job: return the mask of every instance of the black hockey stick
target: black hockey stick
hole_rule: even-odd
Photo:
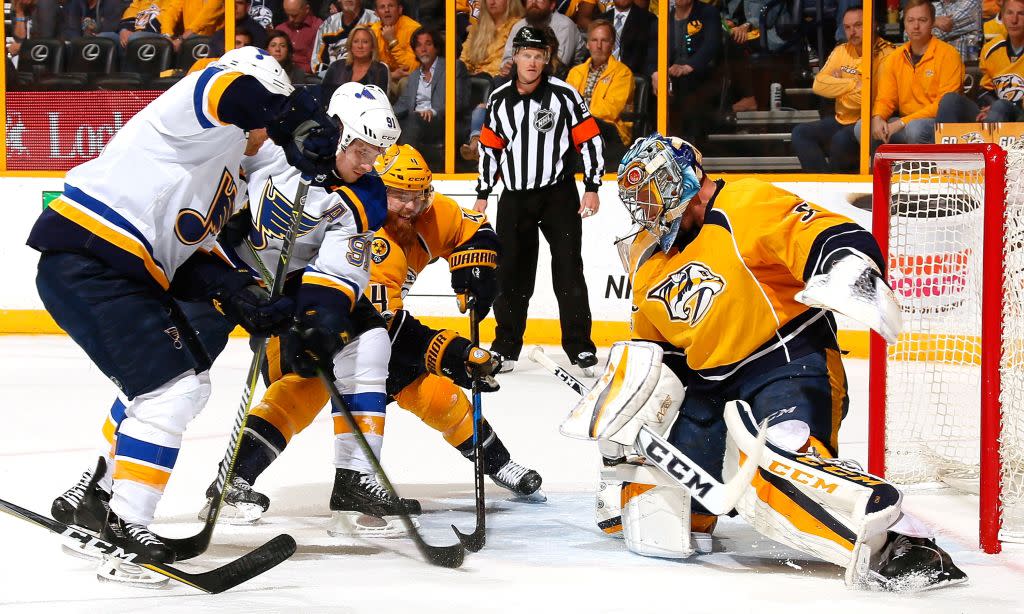
[[[688,489],[692,497],[714,515],[726,515],[733,509],[745,492],[756,472],[765,443],[767,431],[766,426],[762,424],[755,444],[748,449],[748,457],[734,476],[724,483],[707,472],[704,468],[647,426],[642,426],[633,445],[637,452],[644,455],[647,463],[656,466],[666,475],[678,484]],[[529,352],[529,358],[547,369],[569,387],[582,396],[589,392],[589,388],[554,362],[538,345]]]
[[[211,502],[203,527],[199,533],[187,538],[159,538],[175,552],[178,560],[185,560],[202,554],[209,546],[216,523],[223,505],[224,493],[234,474],[234,467],[241,446],[242,436],[248,416],[254,391],[258,383],[266,349],[266,338],[256,338],[256,345],[231,435],[231,442],[219,466],[215,486],[216,494]],[[283,290],[288,265],[297,235],[311,180],[302,175],[293,203],[290,224],[283,240],[274,278],[271,285],[271,297],[279,297]]]
[[[485,471],[483,455],[482,434],[483,424],[481,394],[478,381],[474,376],[471,388],[473,409],[474,484],[476,525],[474,531],[469,534],[463,534],[453,523],[452,528],[455,532],[466,549],[472,552],[478,552],[485,544],[486,539],[485,530],[485,484],[484,479]],[[470,327],[470,334],[472,345],[479,348],[479,319],[475,301],[471,300],[469,305]]]
[[[331,377],[318,365],[317,374],[329,392],[332,400],[348,424],[358,444],[369,461],[382,485],[393,499],[398,502],[399,516],[409,535],[422,555],[430,564],[450,568],[461,567],[465,554],[465,549],[461,542],[448,546],[433,546],[426,543],[409,516],[398,494],[382,467],[379,460],[367,441],[358,424]]]
[[[79,542],[83,549],[90,548],[98,551],[107,556],[142,567],[176,581],[193,587],[204,592],[214,594],[223,592],[247,581],[274,567],[290,557],[296,550],[296,543],[292,537],[285,534],[279,535],[252,551],[220,567],[202,573],[189,573],[166,564],[147,561],[143,555],[126,551],[115,545],[76,528],[0,499],[0,511],[44,528],[54,533]]]

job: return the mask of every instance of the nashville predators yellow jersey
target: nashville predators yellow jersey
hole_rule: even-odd
[[[982,76],[980,84],[983,89],[991,91],[1000,98],[1015,103],[1021,103],[1024,99],[1024,54],[1013,56],[1011,46],[1007,38],[1003,37],[986,43],[981,53],[980,66]]]
[[[852,250],[878,261],[882,258],[871,234],[849,219],[802,200],[798,196],[755,178],[725,183],[719,181],[717,193],[708,206],[703,227],[695,234],[681,238],[665,253],[646,232],[637,236],[630,247],[627,262],[633,287],[632,335],[636,339],[650,340],[682,350],[697,383],[723,381],[757,359],[779,364],[823,347],[835,347],[834,323],[828,313],[797,302],[794,296],[835,250]]]
[[[370,282],[365,293],[381,313],[393,312],[403,308],[405,298],[420,273],[427,265],[439,258],[446,258],[458,247],[472,238],[487,221],[485,214],[461,208],[453,199],[441,194],[436,194],[431,206],[418,217],[414,223],[416,237],[411,245],[402,246],[383,228],[376,232],[370,248],[371,256]]]

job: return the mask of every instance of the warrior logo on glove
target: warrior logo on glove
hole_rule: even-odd
[[[726,284],[723,278],[711,271],[706,264],[695,261],[687,264],[649,292],[646,298],[660,300],[664,305],[671,320],[686,322],[691,326],[696,326],[709,311],[716,296],[724,290]]]

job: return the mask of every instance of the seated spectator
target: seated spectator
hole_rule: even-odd
[[[485,3],[484,10],[479,12],[477,20],[469,26],[468,33],[460,58],[467,68],[468,73],[472,75],[485,75],[492,78],[498,75],[501,70],[505,43],[512,28],[524,12],[520,0],[491,0]]]
[[[997,15],[983,22],[983,30],[984,40],[986,43],[994,39],[1004,37],[1007,33],[1006,29],[1001,20],[1000,16],[997,13]]]
[[[676,0],[669,29],[669,65],[668,70],[669,94],[673,99],[670,105],[671,125],[674,133],[694,142],[703,137],[717,109],[716,101],[720,91],[720,82],[713,70],[721,52],[721,34],[717,26],[721,21],[717,7],[694,0]],[[663,81],[655,71],[651,76],[652,89],[657,96]]]
[[[237,49],[248,46],[252,46],[253,37],[249,31],[243,28],[235,31],[235,38],[234,49]]]
[[[224,0],[175,0],[166,5],[162,14],[166,19],[166,24],[161,20],[161,28],[163,32],[177,36],[183,40],[196,35],[203,36],[213,36],[218,29],[222,30],[224,26]],[[247,9],[239,9],[240,2],[236,2],[236,20],[246,13]],[[221,49],[223,51],[223,42]]]
[[[556,0],[525,0],[525,16],[513,25],[506,40],[502,61],[501,76],[507,76],[511,70],[513,51],[513,40],[516,34],[522,27],[529,25],[540,28],[549,27],[554,31],[559,44],[559,50],[557,56],[563,65],[570,68],[582,61],[584,54],[584,41],[575,23],[571,19],[560,13],[555,12]]]
[[[162,36],[170,38],[177,48],[180,43],[180,38],[174,37],[171,29],[175,12],[180,10],[174,0],[134,0],[123,12],[119,23],[116,27],[117,37],[122,49],[126,47],[129,41],[139,38]]]
[[[364,8],[362,0],[337,0],[329,5],[337,10],[322,23],[315,38],[311,54],[311,66],[315,74],[323,74],[333,62],[343,58],[346,50],[346,43],[354,28],[363,25],[367,25],[379,20],[378,16],[374,11]]]
[[[611,53],[616,39],[614,26],[606,19],[597,19],[590,22],[587,34],[587,47],[591,57],[585,62],[572,68],[568,74],[567,83],[578,91],[588,106],[592,115],[597,121],[605,146],[604,156],[607,172],[614,172],[632,139],[632,126],[619,118],[627,105],[632,103],[635,85],[633,75],[628,66],[614,58]]]
[[[879,72],[878,91],[872,110],[871,131],[874,147],[878,142],[911,144],[933,143],[935,118],[940,100],[946,93],[960,91],[965,70],[963,62],[955,48],[933,36],[935,8],[929,0],[908,0],[904,13],[904,26],[910,40],[899,48],[883,64]]]
[[[68,0],[64,6],[64,17],[65,25],[63,35],[64,39],[68,41],[81,37],[97,36],[103,34],[111,38],[117,38],[122,16],[123,3],[97,0]]]
[[[601,12],[598,0],[557,0],[556,11],[572,19],[580,30],[586,32],[592,20],[598,18]]]
[[[16,57],[20,51],[22,41],[28,38],[54,38],[59,35],[58,18],[60,7],[57,0],[11,0],[11,30],[6,34],[9,38],[7,48],[8,52],[12,57]]]
[[[249,14],[250,0],[235,0],[235,33],[242,31],[248,32],[251,37],[252,45],[266,50],[267,40],[267,31]],[[224,42],[225,30],[223,26],[213,34],[210,46],[210,55],[217,58],[224,53]]]
[[[445,61],[439,55],[443,48],[439,34],[435,30],[418,28],[411,37],[410,46],[416,54],[419,65],[410,75],[406,86],[394,106],[394,111],[403,130],[398,143],[411,145],[421,151],[428,164],[436,167],[443,163],[443,155],[438,155],[439,149],[427,145],[444,142],[444,118],[446,112],[459,113],[464,110],[462,102],[468,89],[468,75],[462,62],[456,62],[456,101],[451,109],[446,108],[445,91]]]
[[[988,20],[994,18],[1000,13],[1001,7],[1001,0],[982,0],[982,16],[984,20]]]
[[[933,0],[936,14],[932,35],[940,40],[944,41],[956,48],[964,61],[976,61],[983,38],[982,13],[981,0]],[[910,40],[904,32],[904,41]]]
[[[379,52],[377,48],[377,40],[370,28],[364,25],[354,28],[347,38],[343,59],[333,61],[325,74],[323,80],[324,98],[329,100],[334,91],[343,84],[353,81],[368,85],[377,85],[386,91],[389,83],[389,71],[387,66],[379,61]]]
[[[861,116],[863,72],[868,64],[861,57],[863,34],[863,9],[859,6],[851,6],[842,17],[845,43],[835,48],[814,80],[813,89],[817,95],[835,100],[835,116],[800,124],[792,130],[792,144],[803,170],[810,172],[856,172],[859,158],[859,145],[854,133],[854,126]],[[877,90],[877,75],[883,60],[896,50],[896,46],[875,36],[871,61],[873,89]]]
[[[317,79],[296,66],[293,60],[293,50],[291,38],[284,32],[275,29],[269,32],[267,50],[278,62],[293,84],[317,83]]]
[[[656,70],[657,54],[657,19],[651,12],[637,6],[635,0],[614,0],[612,8],[599,16],[612,23],[616,32],[616,44],[611,56],[627,65],[634,75],[650,75]],[[718,32],[717,26],[713,31]]]
[[[319,18],[312,14],[307,0],[284,0],[283,7],[288,19],[277,26],[277,30],[286,33],[290,39],[293,52],[292,58],[295,65],[308,74],[312,74],[311,61],[311,55],[315,37],[322,22]]]
[[[1021,104],[1024,99],[1024,24],[1024,0],[1003,0],[1000,16],[1007,29],[1007,36],[989,42],[982,51],[979,65],[982,75],[980,83],[981,93],[974,102],[959,92],[948,93],[940,100],[936,122],[1003,122],[1024,120]]]
[[[380,60],[390,68],[392,85],[395,86],[399,80],[407,76],[420,65],[410,45],[413,33],[421,27],[419,23],[403,14],[403,8],[398,0],[376,0],[376,10],[379,20],[371,25],[377,40],[377,45],[380,52]]]

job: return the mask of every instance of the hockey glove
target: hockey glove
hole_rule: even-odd
[[[497,295],[497,286],[496,269],[498,256],[496,251],[484,248],[470,247],[452,253],[448,258],[451,272],[451,285],[456,294],[460,311],[464,314],[472,303],[476,310],[478,320],[486,317]]]
[[[246,278],[246,284],[229,285],[214,294],[212,298],[215,307],[227,317],[239,325],[252,335],[264,337],[282,333],[289,328],[294,311],[294,302],[286,296],[271,297],[266,290],[255,283],[246,275],[239,273],[239,279]]]
[[[481,392],[493,392],[501,388],[493,376],[497,371],[500,365],[497,359],[488,351],[473,345],[470,341],[451,330],[441,330],[430,340],[425,353],[425,364],[428,372],[450,378],[457,385],[464,388],[471,388],[475,379]]]
[[[284,339],[284,352],[290,363],[291,370],[302,377],[316,377],[318,367],[328,374],[333,374],[333,365],[334,357],[352,338],[352,325],[347,313],[336,309],[323,309],[311,307],[299,314],[295,324]]]
[[[335,122],[321,108],[320,102],[310,88],[300,88],[295,90],[289,98],[287,107],[267,127],[268,135],[274,142],[282,147],[289,163],[305,175],[311,177],[314,184],[323,186],[335,168],[335,160],[340,132]]]

